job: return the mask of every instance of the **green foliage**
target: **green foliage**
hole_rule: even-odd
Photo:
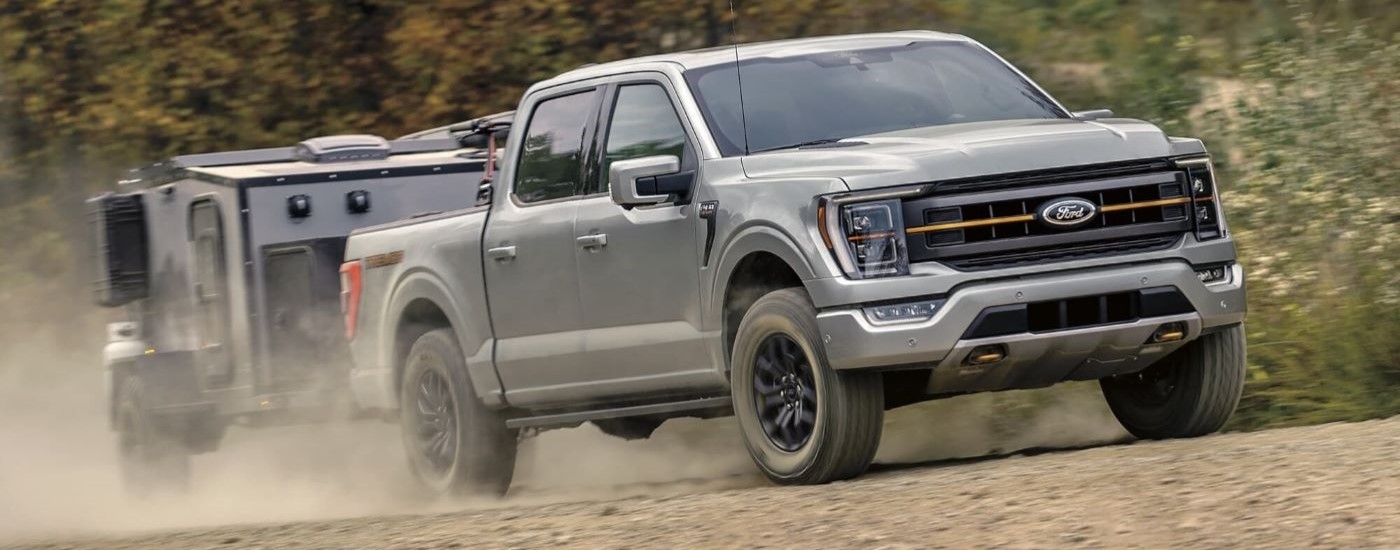
[[[1233,109],[1209,115],[1229,122],[1225,132],[1230,160],[1224,196],[1250,276],[1250,390],[1236,423],[1241,426],[1354,419],[1400,413],[1400,255],[1400,116],[1393,99],[1400,90],[1400,45],[1378,41],[1359,29],[1313,28],[1306,18],[1299,18],[1300,37],[1268,45],[1244,65],[1243,81],[1251,83]]]

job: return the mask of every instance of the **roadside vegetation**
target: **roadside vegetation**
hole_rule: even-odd
[[[1110,108],[1122,116],[1153,120],[1176,134],[1202,136],[1216,155],[1231,227],[1239,239],[1250,280],[1249,379],[1234,429],[1400,415],[1400,109],[1400,12],[1391,0],[1003,0],[808,0],[736,1],[737,26],[726,0],[558,1],[512,2],[361,0],[339,2],[106,0],[101,2],[13,2],[0,7],[0,219],[5,231],[0,264],[0,344],[95,350],[100,344],[102,313],[87,305],[86,225],[82,198],[108,187],[125,169],[175,154],[286,145],[307,137],[354,131],[393,136],[510,108],[529,83],[583,64],[657,52],[728,44],[743,41],[876,30],[925,28],[970,34],[1024,68],[1073,109]]]

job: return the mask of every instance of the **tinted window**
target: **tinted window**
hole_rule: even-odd
[[[610,166],[613,161],[661,155],[683,156],[686,140],[684,129],[665,89],[658,84],[641,84],[620,87],[610,123],[602,171],[605,181]]]
[[[580,172],[581,151],[586,124],[592,114],[595,91],[581,93],[547,100],[537,106],[528,126],[517,171],[514,193],[522,202],[535,202],[572,196],[577,192]]]
[[[847,138],[920,127],[995,120],[1064,118],[1068,115],[1003,61],[976,45],[958,42],[918,42],[899,46],[837,51],[794,57],[745,59],[739,62],[743,87],[742,94],[736,93],[740,79],[733,63],[687,72],[686,78],[724,155],[733,155],[789,147],[818,140]]]

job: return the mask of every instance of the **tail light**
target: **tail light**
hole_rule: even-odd
[[[346,340],[350,341],[355,338],[362,287],[362,262],[358,259],[343,263],[340,268],[340,292],[341,308],[344,319]]]

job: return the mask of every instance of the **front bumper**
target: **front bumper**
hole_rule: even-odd
[[[1171,260],[1152,263],[1087,269],[966,284],[951,291],[940,310],[929,320],[913,323],[875,326],[858,307],[822,311],[817,318],[829,361],[837,369],[892,368],[933,368],[929,390],[930,394],[1040,387],[1065,380],[1092,379],[1140,370],[1208,330],[1242,322],[1246,312],[1243,273],[1236,263],[1227,282],[1208,284],[1200,282],[1193,267],[1185,261]],[[1188,300],[1193,311],[1164,316],[1142,318],[1120,323],[1038,333],[1028,332],[983,338],[964,338],[964,334],[983,311],[995,307],[1127,292],[1160,287],[1175,287]],[[968,366],[964,361],[974,346],[999,343],[1007,348],[1006,358],[988,366]],[[1148,345],[1149,338],[1157,328],[1173,321],[1186,325],[1186,336],[1179,341]]]

